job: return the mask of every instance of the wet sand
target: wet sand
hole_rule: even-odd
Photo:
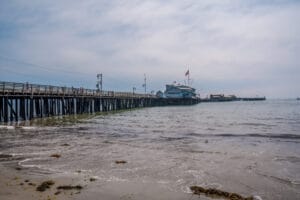
[[[82,191],[63,191],[58,194],[54,194],[59,191],[55,188],[60,185],[68,185],[83,182],[77,177],[66,177],[62,176],[55,177],[51,175],[49,176],[34,175],[30,174],[31,172],[25,169],[19,170],[11,169],[4,167],[0,165],[0,200],[28,200],[37,199],[44,200],[59,199],[63,200],[72,198],[72,195],[77,195],[76,193]],[[54,185],[42,192],[37,191],[37,187],[43,182],[49,180],[54,181]]]
[[[141,199],[148,200],[171,199],[191,200],[194,199],[199,199],[199,196],[187,193],[173,191],[156,184],[137,182],[103,182],[97,179],[91,179],[83,175],[83,176],[78,173],[78,175],[69,176],[56,174],[46,175],[33,175],[28,169],[17,170],[10,168],[4,167],[0,165],[0,200],[30,200],[34,199],[45,200],[54,200],[58,199],[62,200],[73,199],[80,200],[95,199],[118,200],[116,199],[127,200]],[[51,180],[55,183],[49,188],[42,192],[38,191],[37,190],[38,185],[47,180]],[[58,190],[57,187],[63,185],[74,185],[72,186],[80,185],[84,188],[80,190]],[[210,199],[203,196],[201,199]]]

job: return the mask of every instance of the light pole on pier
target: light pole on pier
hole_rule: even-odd
[[[103,84],[102,80],[103,76],[101,72],[100,74],[97,74],[97,82],[96,86],[98,91],[102,92],[102,84]]]
[[[136,88],[134,86],[133,89],[133,95],[135,92]]]
[[[145,95],[147,90],[146,79],[146,74],[144,74],[144,84],[143,84]]]

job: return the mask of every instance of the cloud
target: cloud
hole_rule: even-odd
[[[296,1],[271,1],[267,0],[253,1],[223,0],[183,1],[175,0],[161,1],[157,0],[149,1],[134,0],[130,1],[101,1],[97,0],[81,1],[50,1],[46,2],[33,0],[25,1],[0,1],[0,56],[1,80],[44,82],[48,84],[62,84],[79,86],[95,87],[95,74],[102,72],[104,76],[104,82],[106,89],[129,90],[135,85],[140,91],[144,73],[148,74],[149,86],[153,90],[163,89],[164,85],[175,80],[183,82],[185,72],[189,67],[196,87],[203,93],[209,93],[213,91],[228,92],[239,94],[263,94],[273,97],[294,97],[299,89],[300,82],[295,76],[300,74],[299,66],[300,40],[300,27],[297,21],[300,17],[300,4]],[[44,69],[12,61],[4,58],[12,58],[19,61],[27,61],[44,67]]]

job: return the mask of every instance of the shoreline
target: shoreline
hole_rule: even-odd
[[[126,200],[143,199],[148,200],[171,199],[178,200],[183,199],[190,200],[199,199],[199,196],[191,193],[187,193],[175,191],[172,191],[162,185],[153,183],[112,181],[105,181],[96,178],[92,180],[90,176],[78,173],[78,175],[53,174],[36,174],[27,168],[17,169],[10,167],[4,166],[0,164],[0,200],[19,200],[17,199],[27,200],[35,199],[42,200],[61,200],[74,199],[79,200],[98,199],[115,200],[119,199]],[[37,191],[38,186],[45,181],[51,181],[55,183],[43,192]],[[82,186],[82,189],[58,190],[57,187],[62,186],[76,186],[78,185]],[[210,198],[201,195],[201,199],[205,199],[209,200]]]

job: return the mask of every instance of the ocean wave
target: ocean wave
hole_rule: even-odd
[[[114,176],[111,176],[105,179],[107,180],[104,181],[111,182],[129,182],[129,180],[127,179],[122,178]]]
[[[25,130],[33,130],[39,128],[35,126],[21,126],[17,128],[19,128]]]
[[[300,185],[300,181],[299,180],[295,180],[290,178],[286,178],[268,174],[257,171],[255,173],[257,174],[265,177],[276,181],[284,184],[293,185]]]
[[[234,125],[250,126],[261,126],[270,127],[277,126],[273,124],[259,123],[238,123]]]
[[[187,137],[168,137],[162,136],[161,135],[160,140],[169,141],[174,141],[187,139]]]
[[[188,136],[201,137],[245,137],[262,138],[269,138],[286,139],[300,139],[300,135],[294,134],[275,134],[269,133],[263,134],[257,133],[239,134],[224,133],[220,134],[209,134],[193,133],[189,133]]]
[[[0,161],[16,161],[24,159],[24,157],[17,156],[13,154],[4,154],[0,153]]]
[[[40,164],[25,164],[28,162],[43,160],[42,158],[25,158],[27,159],[22,159],[22,160],[18,162],[18,166],[21,166],[23,168],[27,168],[36,169],[31,172],[35,172],[34,171],[37,173],[40,174],[49,174],[61,172],[61,171],[56,170],[50,167],[51,166],[47,166]]]
[[[15,126],[5,125],[0,125],[0,129],[7,129],[11,130],[15,129]]]
[[[30,161],[38,160],[35,158],[27,158],[23,160],[18,162],[18,165],[23,167],[32,168],[36,167],[37,168],[41,168],[41,165],[33,164],[23,164]]]
[[[278,156],[273,159],[276,161],[280,161],[278,162],[285,161],[293,163],[300,163],[300,158],[295,156],[289,156],[285,157],[281,156],[282,157]]]
[[[300,139],[300,135],[292,134],[259,134],[254,133],[250,134],[217,134],[214,136],[229,137],[257,137],[268,138],[272,138],[289,139]]]

